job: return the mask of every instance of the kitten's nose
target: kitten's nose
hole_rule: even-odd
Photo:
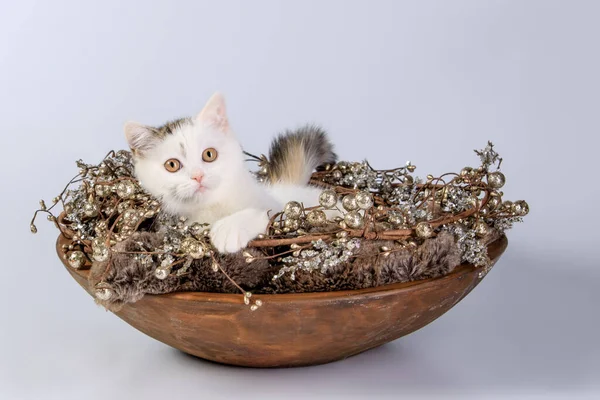
[[[199,183],[201,183],[203,178],[203,174],[197,174],[193,176],[192,179],[198,182]]]

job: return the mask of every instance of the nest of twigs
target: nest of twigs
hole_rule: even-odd
[[[421,178],[413,176],[416,167],[411,164],[389,170],[376,170],[367,162],[342,162],[326,166],[312,175],[311,184],[323,187],[319,205],[305,205],[290,201],[282,211],[273,212],[266,232],[251,242],[246,250],[230,255],[219,254],[212,246],[207,234],[209,227],[162,213],[160,203],[142,189],[134,177],[131,156],[127,151],[111,152],[97,165],[78,161],[79,173],[54,200],[49,208],[42,200],[30,226],[36,233],[35,218],[39,213],[46,213],[70,244],[63,246],[64,256],[73,269],[91,268],[90,283],[100,304],[112,308],[140,299],[145,294],[157,294],[183,290],[218,292],[241,292],[243,301],[255,311],[262,303],[251,299],[252,293],[284,293],[356,289],[441,276],[463,262],[481,267],[483,276],[491,266],[486,251],[488,245],[529,212],[526,201],[505,201],[500,190],[505,185],[505,177],[499,170],[502,161],[490,142],[485,149],[476,152],[480,159],[478,168],[465,167],[459,172]],[[259,165],[257,180],[265,180],[268,175],[269,161],[263,156],[255,157]],[[340,215],[329,220],[325,211],[338,208]],[[53,213],[56,206],[62,206],[63,212]]]

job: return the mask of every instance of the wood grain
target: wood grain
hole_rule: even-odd
[[[461,265],[448,275],[440,278],[391,285],[361,290],[318,293],[270,295],[255,296],[265,304],[253,313],[243,303],[241,295],[192,292],[183,292],[160,295],[147,295],[136,303],[126,305],[116,315],[138,330],[168,345],[190,354],[220,363],[251,367],[286,367],[322,364],[346,358],[404,336],[430,323],[445,313],[469,293],[482,280],[478,276],[481,269],[468,265]],[[489,256],[495,264],[507,247],[506,236],[488,246]],[[61,256],[66,269],[84,289],[91,293],[87,282],[88,270],[73,270]],[[59,236],[57,250],[60,257],[63,239]]]

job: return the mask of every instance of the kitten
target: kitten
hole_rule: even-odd
[[[244,153],[229,124],[223,96],[217,93],[211,97],[202,111],[194,118],[184,118],[169,122],[157,128],[129,122],[124,126],[125,134],[134,159],[135,174],[143,188],[162,201],[163,211],[187,217],[191,222],[210,223],[210,239],[219,252],[234,253],[245,247],[249,241],[265,231],[269,221],[268,212],[280,212],[288,201],[295,200],[303,203],[307,207],[318,205],[319,189],[308,186],[309,177],[315,169],[327,163],[335,163],[337,156],[323,131],[309,127],[280,136],[271,144],[270,155],[269,182],[264,184],[258,182],[252,173],[244,165]]]

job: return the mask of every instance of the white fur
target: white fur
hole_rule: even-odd
[[[233,253],[243,248],[258,235],[265,232],[269,219],[267,212],[279,212],[290,199],[303,202],[306,207],[317,206],[320,190],[304,186],[278,184],[267,186],[260,184],[247,169],[244,163],[244,154],[227,121],[223,98],[217,94],[211,98],[201,113],[189,124],[183,126],[164,139],[146,147],[141,156],[135,158],[135,173],[141,184],[148,192],[161,200],[164,210],[172,214],[187,216],[191,221],[211,224],[210,237],[213,244],[220,252]],[[129,124],[129,129],[135,132],[135,143],[130,139],[130,147],[141,142],[147,144],[153,134],[147,130],[148,138],[140,137],[139,126]],[[183,167],[177,173],[169,173],[164,166],[165,162],[172,158],[178,159]],[[218,159],[209,163],[202,160],[202,151],[211,147],[218,151]],[[202,174],[203,178],[200,184],[192,177]]]

